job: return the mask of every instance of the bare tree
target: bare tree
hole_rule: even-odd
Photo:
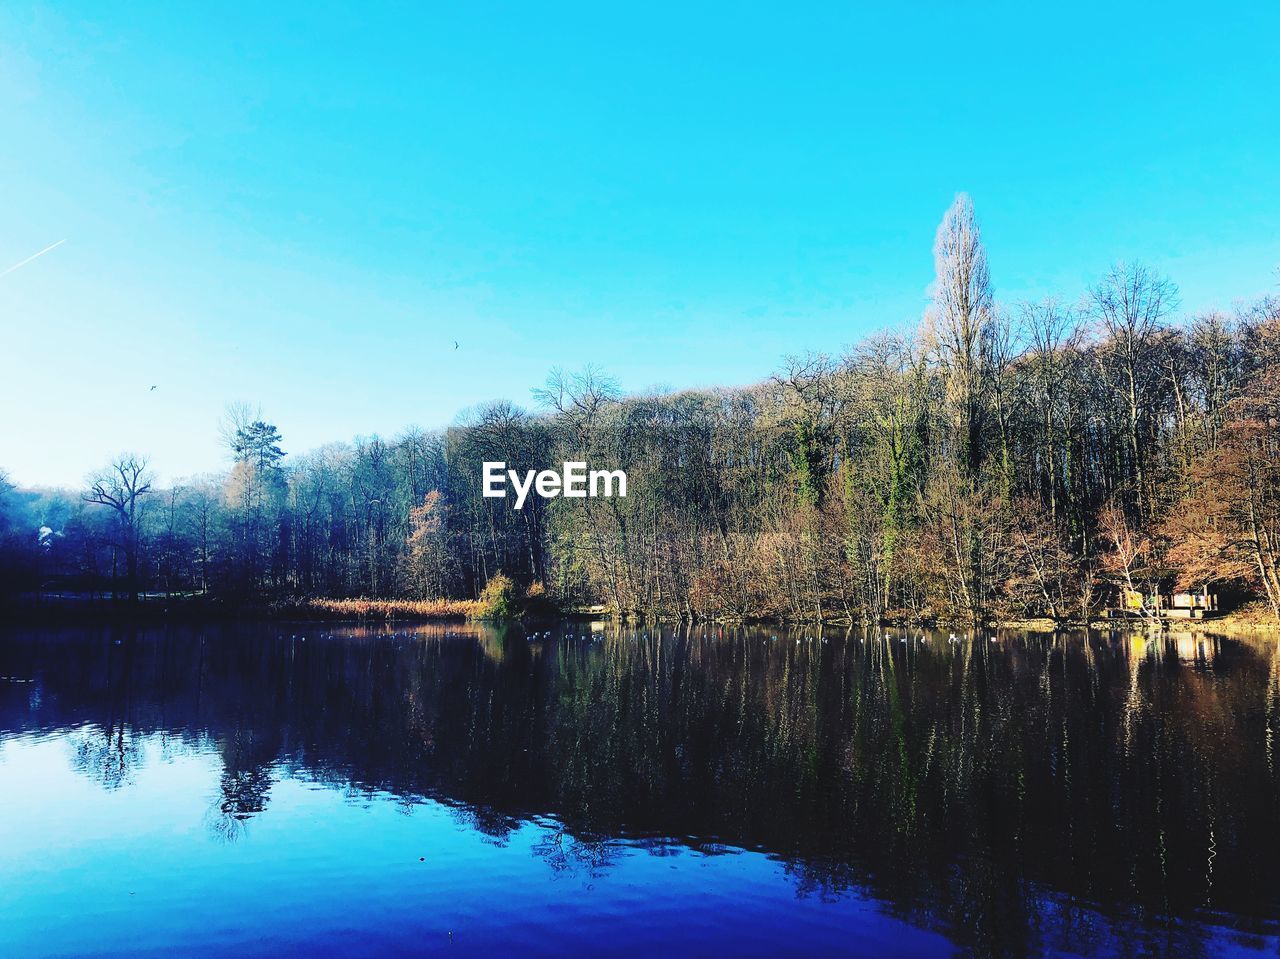
[[[1161,322],[1177,307],[1177,288],[1171,281],[1159,276],[1141,264],[1117,264],[1090,293],[1090,306],[1104,336],[1104,350],[1099,354],[1101,374],[1121,404],[1125,418],[1126,437],[1131,465],[1137,516],[1145,517],[1149,498],[1142,435],[1149,413],[1151,384],[1161,376],[1160,365],[1154,362]]]
[[[85,502],[109,507],[115,513],[119,535],[117,549],[123,549],[126,559],[126,574],[128,593],[131,603],[137,600],[138,584],[139,499],[152,489],[152,479],[146,458],[133,453],[125,453],[118,456],[111,465],[89,477],[90,488],[84,495]],[[116,567],[113,559],[113,581],[116,577]]]
[[[532,390],[534,398],[538,403],[572,424],[577,431],[587,433],[605,408],[618,401],[622,394],[617,382],[596,366],[587,365],[580,373],[568,373],[560,368],[554,368],[549,374],[544,387]]]
[[[1112,504],[1104,508],[1100,516],[1100,535],[1110,549],[1102,557],[1102,565],[1121,592],[1121,601],[1117,604],[1123,609],[1132,609],[1146,619],[1155,619],[1159,614],[1158,578],[1154,560],[1154,547],[1150,537],[1135,529],[1129,522],[1121,509]]]
[[[1062,394],[1076,367],[1081,338],[1079,325],[1072,311],[1063,308],[1052,298],[1040,302],[1024,304],[1021,309],[1021,321],[1030,343],[1027,372],[1028,386],[1034,415],[1043,491],[1052,519],[1057,520],[1059,513],[1059,489],[1062,482],[1060,463],[1064,424]]]
[[[936,278],[933,288],[933,304],[928,318],[937,342],[938,355],[946,380],[949,405],[952,409],[958,444],[957,458],[971,479],[975,477],[984,455],[982,436],[986,371],[985,352],[994,313],[993,297],[987,260],[971,201],[967,195],[959,194],[938,227],[934,248]]]

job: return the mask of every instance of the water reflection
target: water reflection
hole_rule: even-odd
[[[240,626],[158,631],[16,631],[0,640],[0,675],[34,682],[0,682],[0,738],[54,734],[64,739],[73,769],[109,790],[126,790],[150,754],[140,742],[161,742],[160,757],[216,751],[222,771],[203,826],[219,842],[252,842],[245,829],[271,807],[273,790],[284,778],[347,791],[355,800],[389,794],[409,803],[426,796],[448,803],[470,828],[500,843],[532,819],[547,827],[533,848],[550,872],[607,877],[624,836],[656,856],[678,849],[759,849],[785,862],[796,893],[822,899],[854,893],[877,900],[886,913],[944,934],[974,955],[1140,950],[1173,956],[1210,952],[1205,923],[1229,926],[1240,945],[1270,946],[1280,902],[1280,822],[1273,740],[1280,725],[1280,669],[1274,642],[1238,642],[1198,634],[965,637],[702,630],[632,632],[569,626],[532,641],[524,632],[454,627],[380,631]]]

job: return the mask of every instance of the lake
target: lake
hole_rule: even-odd
[[[132,629],[8,628],[0,632],[0,956],[509,955],[1275,955],[1280,949],[1280,659],[1275,641],[1183,634],[988,634],[700,629],[628,630],[575,623],[528,632],[461,626],[364,628],[285,624]]]

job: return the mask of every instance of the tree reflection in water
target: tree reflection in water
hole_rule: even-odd
[[[122,787],[144,757],[139,740],[164,735],[166,752],[217,747],[224,771],[205,823],[223,841],[242,837],[245,823],[268,809],[277,777],[312,781],[363,796],[391,794],[410,804],[428,796],[448,804],[468,827],[499,843],[532,820],[545,828],[535,852],[554,871],[602,877],[625,845],[659,855],[684,845],[710,853],[725,846],[763,850],[785,863],[800,896],[832,897],[851,890],[878,900],[886,912],[945,933],[978,955],[1092,949],[1117,942],[1168,954],[1194,954],[1203,947],[1198,918],[1209,917],[1247,934],[1273,934],[1280,883],[1280,823],[1274,747],[1280,724],[1280,671],[1275,645],[1176,633],[1158,637],[1011,634],[950,643],[945,636],[695,630],[589,633],[575,624],[533,643],[522,632],[458,627],[393,630],[341,629],[301,636],[277,626],[127,632],[15,631],[0,642],[1,673],[35,677],[37,693],[0,686],[0,733],[75,728],[73,765],[109,790]]]
[[[76,771],[96,781],[108,790],[115,790],[132,783],[134,770],[142,758],[142,752],[134,733],[122,725],[89,726],[80,730],[68,740],[71,750],[71,764]]]

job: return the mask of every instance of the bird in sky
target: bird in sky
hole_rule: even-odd
[[[456,351],[459,347],[459,342],[455,340],[454,343],[455,349]]]
[[[157,389],[157,385],[151,385],[149,389],[149,391],[154,391]]]

